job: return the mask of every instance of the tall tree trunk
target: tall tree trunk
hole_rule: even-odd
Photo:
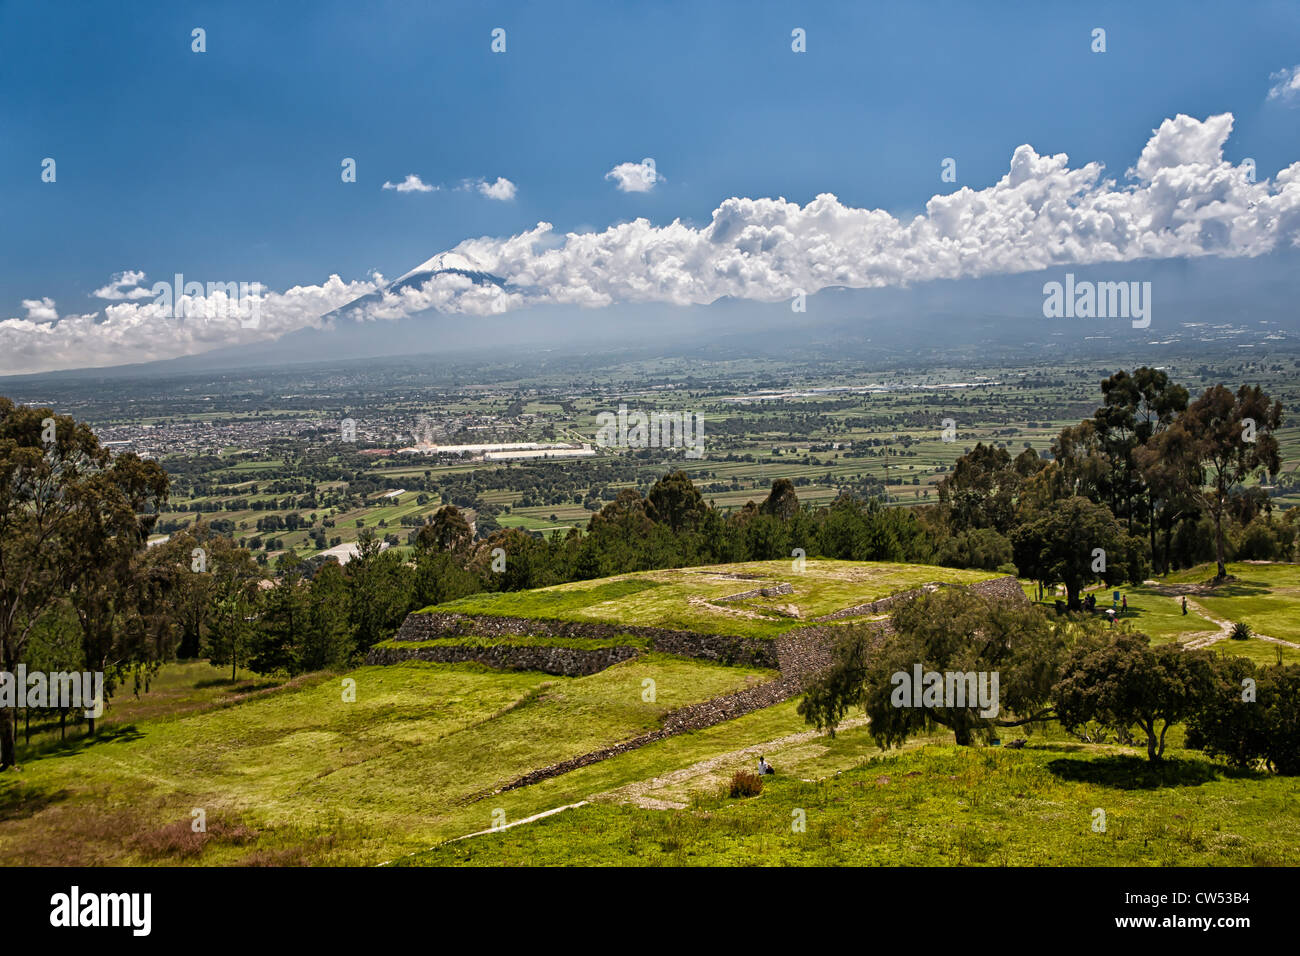
[[[1222,523],[1223,500],[1221,495],[1219,505],[1214,514],[1216,530],[1216,545],[1217,575],[1219,579],[1226,578],[1225,545]]]
[[[1159,561],[1157,549],[1157,542],[1154,501],[1148,498],[1148,509],[1149,529],[1151,553],[1153,564]],[[1157,566],[1156,571],[1162,575],[1167,573],[1167,569],[1162,566]]]
[[[14,766],[16,762],[16,731],[13,708],[3,707],[0,711],[0,770]]]

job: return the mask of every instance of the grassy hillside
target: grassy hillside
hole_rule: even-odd
[[[356,681],[356,702],[343,702],[340,675],[311,677],[277,692],[198,712],[150,716],[24,763],[19,770],[0,776],[0,864],[215,863],[280,862],[375,863],[490,824],[491,808],[513,805],[494,798],[489,808],[468,801],[528,771],[655,729],[663,713],[773,676],[764,671],[651,655],[575,680],[528,672],[500,672],[474,665],[409,664],[361,668],[345,676]],[[191,810],[206,810],[210,838],[203,842],[190,832]],[[655,701],[642,699],[645,678],[655,680]]]
[[[596,581],[576,582],[532,591],[477,594],[430,609],[463,613],[611,623],[617,625],[636,625],[771,638],[836,610],[866,603],[931,582],[972,583],[1002,576],[992,573],[915,565],[809,559],[801,572],[789,561],[767,561],[627,574]],[[792,593],[717,603],[728,596],[783,584],[791,585]]]
[[[869,759],[856,769],[809,782],[788,774],[771,779],[757,797],[732,799],[708,794],[681,810],[644,809],[630,804],[590,804],[523,826],[442,846],[403,862],[419,865],[1079,865],[1083,866],[1300,865],[1300,818],[1293,811],[1300,789],[1297,780],[1231,771],[1185,752],[1154,774],[1140,757],[1103,748],[1049,742],[1015,751],[935,745]],[[1092,830],[1098,807],[1105,812],[1105,833]],[[806,830],[793,829],[802,810]]]
[[[809,731],[791,700],[694,733],[671,737],[521,789],[491,793],[525,773],[654,730],[666,712],[774,677],[769,671],[648,654],[587,677],[568,678],[463,665],[411,663],[301,678],[286,684],[243,676],[233,686],[205,662],[167,665],[148,694],[123,693],[110,705],[101,737],[60,744],[47,733],[0,782],[0,864],[524,864],[868,863],[1183,864],[1300,863],[1299,781],[1229,770],[1181,747],[1181,728],[1172,731],[1170,767],[1153,776],[1134,749],[1079,744],[1056,729],[1033,735],[1026,749],[954,748],[949,733],[919,738],[901,752],[880,752],[856,713],[834,739]],[[523,593],[478,595],[443,607],[462,611],[775,636],[816,617],[937,580],[979,580],[997,575],[919,566],[810,561],[802,575],[781,561],[634,574]],[[1194,597],[1207,611],[1182,616],[1179,601],[1155,586],[1125,590],[1131,614],[1118,626],[1145,629],[1162,642],[1219,634],[1219,620],[1259,619],[1294,607],[1295,566],[1234,565],[1239,583]],[[761,751],[781,772],[759,798],[719,798],[718,789],[737,768],[751,767]],[[1278,643],[1218,640],[1215,649],[1272,662]],[[447,642],[591,645],[589,640],[449,637]],[[492,834],[445,842],[582,801],[590,804]],[[721,598],[784,582],[793,593],[722,603]],[[1092,810],[1107,811],[1107,833],[1092,832]],[[190,829],[195,807],[206,812],[207,833]],[[806,811],[807,832],[791,831],[794,810]],[[343,679],[356,681],[355,702],[344,701]],[[654,699],[643,696],[645,678],[654,680]],[[1203,568],[1186,573],[1189,582],[1204,581]]]

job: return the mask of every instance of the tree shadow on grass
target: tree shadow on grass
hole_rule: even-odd
[[[90,747],[102,744],[115,743],[127,743],[142,739],[146,736],[139,730],[134,723],[121,725],[114,725],[101,729],[93,736],[86,734],[67,740],[57,740],[34,746],[24,752],[20,763],[37,758],[57,756],[75,756]]]
[[[1272,594],[1272,587],[1259,582],[1237,580],[1216,585],[1212,585],[1210,589],[1200,594],[1191,595],[1193,600],[1199,597],[1211,598],[1228,597],[1246,597]]]
[[[66,790],[45,790],[19,785],[7,790],[0,790],[0,823],[32,817],[49,806],[69,798],[72,794]]]
[[[1223,777],[1254,779],[1263,776],[1259,772],[1240,770],[1195,759],[1168,758],[1153,764],[1145,758],[1128,755],[1109,755],[1086,760],[1065,758],[1049,761],[1046,766],[1049,771],[1062,780],[1092,784],[1123,790],[1147,790],[1178,786],[1199,786]]]
[[[198,680],[192,685],[195,690],[214,687],[226,687],[233,691],[240,693],[249,693],[273,687],[281,686],[283,682],[272,679],[240,678],[233,681],[228,677]]]

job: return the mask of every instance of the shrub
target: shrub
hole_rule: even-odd
[[[1247,623],[1239,621],[1233,624],[1232,628],[1229,635],[1231,639],[1238,640],[1248,640],[1252,635],[1252,631],[1250,627]]]
[[[1230,657],[1215,661],[1215,687],[1204,699],[1198,712],[1188,722],[1186,746],[1226,759],[1232,765],[1244,768],[1254,767],[1262,761],[1265,767],[1281,775],[1300,776],[1300,736],[1295,732],[1300,723],[1300,665],[1279,665],[1257,668],[1249,659]]]
[[[735,772],[732,779],[729,793],[731,798],[755,796],[762,792],[762,781],[758,774],[745,770],[740,770]]]

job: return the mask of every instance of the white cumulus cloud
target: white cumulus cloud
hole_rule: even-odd
[[[494,314],[543,303],[597,307],[636,302],[703,304],[724,296],[771,302],[835,285],[860,288],[1035,271],[1062,266],[1199,256],[1253,257],[1283,246],[1300,246],[1300,161],[1268,178],[1225,161],[1222,152],[1234,119],[1226,113],[1200,120],[1182,114],[1162,122],[1143,148],[1124,186],[1093,162],[1072,168],[1065,154],[1042,155],[1026,144],[1013,150],[1007,173],[991,185],[932,196],[922,214],[902,220],[883,210],[851,207],[825,192],[803,205],[783,198],[727,198],[700,227],[676,220],[660,227],[643,218],[594,231],[557,234],[546,221],[513,237],[468,239],[408,274],[445,268],[491,273],[506,284],[476,283],[462,273],[443,271],[420,285],[389,293],[381,276],[348,283],[333,275],[324,283],[262,294],[259,329],[243,329],[236,319],[176,320],[152,303],[117,302],[98,315],[58,318],[51,299],[24,300],[27,316],[0,322],[0,369],[11,372],[124,363],[200,352],[220,346],[255,341],[321,322],[321,315],[368,293],[382,292],[377,301],[358,307],[359,317],[378,321],[434,309],[447,313]]]
[[[619,164],[605,174],[605,180],[613,180],[620,191],[627,192],[648,192],[663,178],[657,171],[653,160],[648,158],[638,163],[626,162]]]
[[[495,182],[478,181],[477,188],[480,194],[490,199],[504,201],[514,199],[516,194],[516,184],[503,177],[498,177]]]
[[[147,276],[143,271],[127,270],[113,276],[109,283],[93,292],[94,297],[112,301],[131,300],[148,297],[152,295],[151,291],[140,286]]]
[[[429,192],[436,191],[439,187],[424,183],[418,175],[409,173],[402,182],[397,184],[387,181],[381,186],[385,190],[395,190],[402,193],[409,192]]]
[[[1285,68],[1269,76],[1273,83],[1266,97],[1271,100],[1280,100],[1289,105],[1300,103],[1300,64],[1289,68]]]

